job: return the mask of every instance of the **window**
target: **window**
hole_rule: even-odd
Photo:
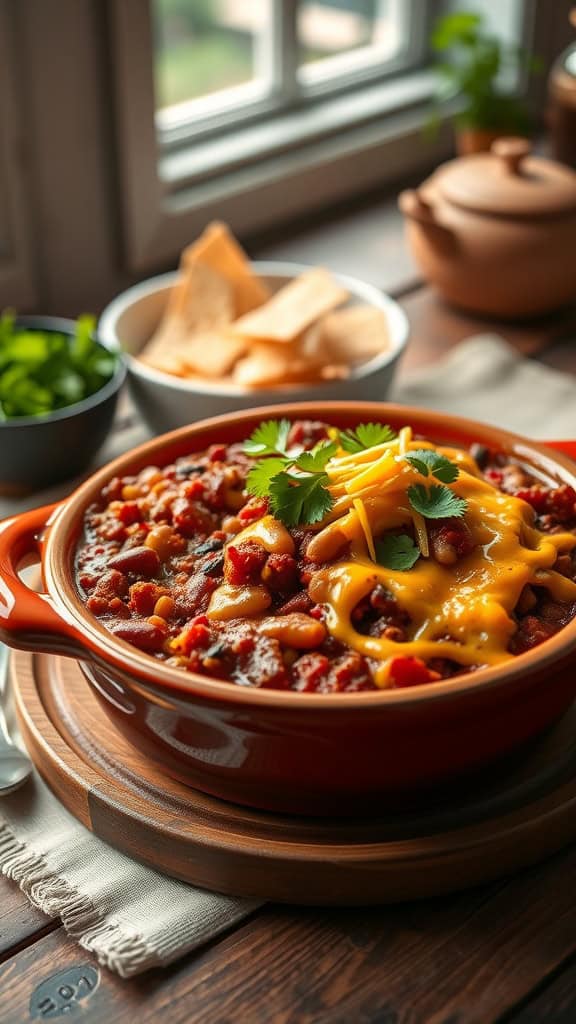
[[[548,64],[573,37],[567,18],[571,0],[397,0],[106,0],[59,0],[53,4],[24,0],[0,5],[0,304],[65,314],[98,307],[132,279],[173,267],[182,248],[213,218],[225,219],[243,239],[272,230],[370,190],[389,193],[410,178],[419,178],[451,153],[452,135],[448,128],[432,142],[423,140],[422,127],[428,115],[432,81],[427,41],[433,18],[450,4],[484,10],[496,31],[542,54]],[[66,26],[66,59],[53,61],[62,43],[62,25]],[[539,84],[543,108],[545,74]]]
[[[226,127],[234,127],[264,115],[276,115],[328,94],[335,94],[367,81],[376,81],[421,63],[425,52],[421,2],[410,0],[243,0],[152,0],[156,121],[160,144],[181,143],[183,139],[202,136]]]
[[[430,24],[440,6],[438,0],[241,0],[117,0],[111,5],[119,113],[118,136],[123,176],[125,231],[131,268],[141,272],[174,260],[179,249],[213,217],[227,219],[238,233],[255,232],[399,176],[445,155],[448,135],[441,135],[425,152],[419,143],[423,117],[418,105],[430,99],[431,85],[427,47]]]

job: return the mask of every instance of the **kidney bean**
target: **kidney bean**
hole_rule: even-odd
[[[149,547],[143,545],[120,552],[109,560],[109,566],[124,573],[131,572],[150,577],[158,573],[161,564],[160,559],[156,551]]]
[[[114,623],[110,626],[113,635],[131,644],[142,651],[151,652],[157,652],[162,649],[166,633],[156,625],[142,620],[128,620]]]

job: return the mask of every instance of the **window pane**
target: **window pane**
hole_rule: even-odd
[[[324,73],[337,73],[342,67],[346,55],[352,55],[354,65],[359,57],[367,62],[385,62],[396,56],[407,42],[401,0],[300,0],[298,18],[299,65],[308,71],[316,68]]]
[[[270,0],[188,0],[152,0],[155,40],[155,81],[157,109],[162,110],[184,102],[209,98],[212,111],[219,94],[238,86],[253,85],[265,88],[264,69],[270,65],[266,60],[271,34],[271,11]]]

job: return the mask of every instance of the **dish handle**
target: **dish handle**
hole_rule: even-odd
[[[550,440],[543,442],[549,447],[568,456],[576,461],[576,440]]]
[[[0,522],[0,640],[9,646],[27,650],[48,651],[78,657],[82,647],[80,635],[72,623],[67,622],[54,608],[49,595],[35,592],[18,575],[18,568],[26,557],[39,552],[43,533],[64,505],[58,503],[38,508]]]

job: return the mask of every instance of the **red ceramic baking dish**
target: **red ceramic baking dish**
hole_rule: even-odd
[[[475,441],[506,454],[552,484],[576,486],[576,444],[559,442],[554,448],[467,420],[424,410],[384,404],[334,402],[297,404],[260,408],[207,420],[152,440],[95,473],[61,504],[29,512],[0,524],[0,638],[12,647],[63,654],[79,660],[85,676],[115,725],[168,774],[219,798],[268,810],[304,814],[355,814],[382,809],[384,803],[485,766],[541,732],[564,712],[576,695],[576,619],[538,647],[501,665],[427,685],[353,693],[313,694],[240,686],[174,668],[116,638],[85,608],[75,582],[74,559],[85,511],[111,477],[139,471],[149,465],[162,466],[209,445],[245,439],[262,420],[282,416],[294,419],[318,418],[342,428],[377,420],[399,427],[409,422],[417,433],[438,442],[467,447]],[[36,551],[40,552],[45,593],[32,593],[17,576],[18,563]]]

